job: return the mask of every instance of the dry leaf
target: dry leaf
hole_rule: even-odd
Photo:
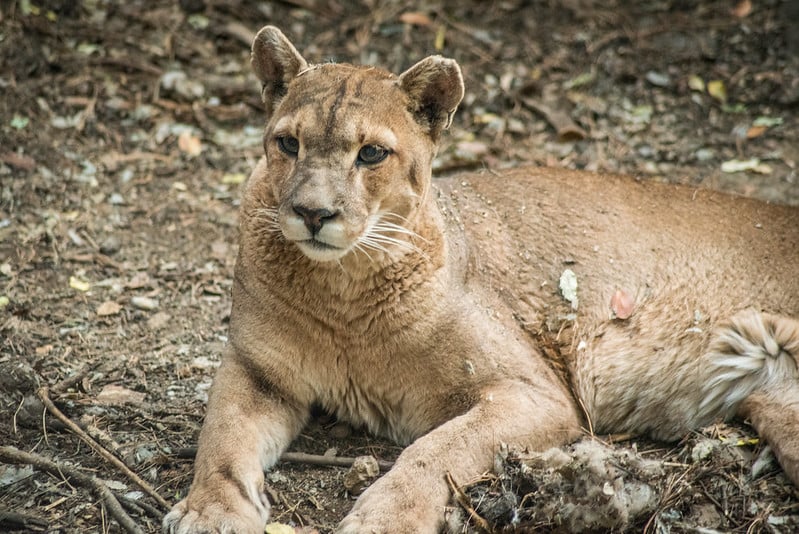
[[[141,392],[137,392],[117,385],[110,384],[103,387],[96,397],[96,401],[101,404],[110,405],[137,404],[142,404],[145,398],[145,394]]]
[[[710,95],[717,100],[723,103],[727,102],[727,95],[726,88],[723,81],[719,80],[712,80],[707,83],[707,90]]]
[[[729,173],[752,171],[761,174],[769,174],[772,172],[772,168],[768,165],[760,162],[759,158],[752,158],[748,160],[737,160],[735,159],[722,162],[721,168],[722,172]]]
[[[612,296],[610,301],[610,305],[614,318],[624,320],[629,318],[632,314],[634,310],[634,298],[628,293],[621,289],[617,289]]]
[[[54,346],[51,344],[47,344],[37,347],[36,346],[35,353],[39,356],[43,356],[47,355],[53,350]]]
[[[747,139],[751,139],[759,137],[765,133],[769,128],[766,126],[752,126],[747,130],[746,135]]]
[[[688,84],[689,88],[695,91],[700,92],[704,92],[706,87],[704,81],[700,76],[696,75],[691,75],[688,79]]]
[[[195,136],[189,131],[183,131],[178,138],[178,146],[181,151],[191,156],[197,156],[203,151],[202,143],[199,137]]]
[[[400,15],[399,19],[402,23],[414,25],[421,26],[429,26],[432,22],[430,18],[423,13],[419,12],[407,12]]]
[[[265,528],[265,534],[295,534],[295,530],[292,526],[280,523],[268,523]]]
[[[225,173],[222,178],[222,184],[239,184],[243,183],[246,179],[247,175],[243,173]]]
[[[446,28],[443,24],[437,28],[434,45],[436,51],[442,51],[445,45]]]
[[[113,301],[105,301],[97,307],[96,312],[98,316],[105,316],[116,315],[122,309],[121,305]]]
[[[751,14],[753,6],[751,0],[742,0],[730,11],[734,16],[738,18],[744,18]]]
[[[90,290],[90,283],[80,279],[75,276],[71,276],[69,280],[69,285],[70,287],[79,291],[85,292]]]

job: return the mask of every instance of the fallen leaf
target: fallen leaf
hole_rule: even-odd
[[[110,405],[139,404],[143,403],[145,397],[144,393],[131,390],[124,387],[112,384],[108,384],[97,394],[96,401],[101,404]]]
[[[35,353],[39,356],[43,356],[47,355],[53,350],[54,346],[51,344],[47,344],[35,348]]]
[[[183,131],[178,138],[178,146],[181,151],[191,156],[197,156],[202,152],[203,148],[200,138],[194,135],[189,131]]]
[[[154,310],[158,308],[159,304],[158,300],[143,296],[134,296],[130,298],[130,303],[136,308],[144,310]]]
[[[10,122],[10,126],[15,129],[20,130],[26,127],[29,123],[29,119],[20,115],[15,114]]]
[[[0,155],[0,161],[1,161],[9,165],[22,170],[29,171],[36,169],[36,161],[31,157],[23,154],[19,154],[12,152],[6,152]]]
[[[71,276],[69,280],[69,286],[74,289],[84,292],[89,291],[91,287],[90,283],[79,278],[75,276]]]
[[[432,22],[430,18],[426,14],[419,12],[405,12],[399,16],[399,20],[404,23],[419,26],[429,26]]]
[[[696,75],[691,75],[688,79],[688,84],[689,88],[695,91],[700,92],[704,92],[706,88],[703,80],[700,76]]]
[[[738,18],[744,18],[751,14],[753,6],[751,0],[741,0],[731,11],[732,15]]]
[[[722,172],[729,173],[751,171],[763,174],[769,174],[773,171],[769,165],[761,163],[758,158],[752,158],[748,160],[729,160],[722,163],[721,168]]]
[[[240,184],[246,180],[247,175],[243,173],[225,173],[222,178],[222,184]]]
[[[762,126],[769,127],[778,126],[783,124],[783,119],[780,117],[776,117],[760,116],[754,120],[752,125],[757,127]]]
[[[727,100],[727,93],[725,85],[723,81],[719,80],[712,80],[707,83],[707,88],[708,94],[720,102],[724,104]]]
[[[751,139],[759,137],[765,133],[769,128],[766,126],[752,126],[747,130],[746,135],[747,139]]]
[[[610,301],[610,305],[614,318],[624,320],[628,318],[632,315],[634,308],[634,298],[628,293],[621,289],[617,289],[612,296]]]
[[[170,315],[164,312],[158,312],[148,319],[147,324],[150,329],[154,330],[158,330],[162,328],[168,324],[171,319]]]
[[[122,308],[121,305],[113,301],[105,301],[97,307],[96,312],[98,316],[106,316],[115,315],[119,313]]]
[[[437,28],[434,44],[435,50],[439,51],[443,50],[445,44],[446,28],[443,24]]]
[[[265,534],[295,534],[295,529],[289,525],[284,524],[280,523],[268,523],[265,528]]]

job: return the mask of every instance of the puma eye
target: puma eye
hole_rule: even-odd
[[[300,144],[298,139],[292,136],[287,135],[285,136],[280,136],[276,138],[277,144],[280,150],[290,156],[295,157],[298,155]]]
[[[358,154],[357,161],[358,164],[362,164],[371,165],[379,163],[385,159],[389,154],[391,152],[387,149],[377,145],[365,145],[360,150]]]

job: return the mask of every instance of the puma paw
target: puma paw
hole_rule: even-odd
[[[388,491],[389,485],[378,482],[360,496],[353,509],[343,520],[336,529],[336,534],[435,534],[440,531],[444,516],[443,506],[441,511],[422,495],[417,495],[418,499],[409,494],[408,489],[414,485],[405,486],[404,491]]]
[[[175,505],[163,520],[162,526],[164,534],[261,534],[268,519],[270,507],[265,497],[261,498],[258,506],[236,494],[235,498],[224,499],[224,492],[215,499],[210,495],[190,495]]]

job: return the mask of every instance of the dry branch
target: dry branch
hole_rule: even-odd
[[[108,451],[98,443],[75,423],[67,417],[54,405],[49,396],[49,388],[43,387],[37,391],[37,395],[50,413],[66,425],[68,429],[76,435],[88,445],[104,459],[116,467],[146,493],[154,499],[167,511],[170,507],[166,500],[158,494],[154,488],[141,478],[119,459]]]
[[[447,471],[446,476],[447,482],[456,500],[461,507],[464,508],[480,530],[487,533],[492,533],[493,530],[487,521],[477,513],[471,503],[470,499],[456,483],[451,474]]]
[[[351,457],[326,456],[297,452],[284,452],[278,461],[285,462],[307,464],[321,466],[345,467],[350,468],[357,458]],[[192,447],[181,449],[177,451],[177,456],[181,458],[195,458],[198,449]],[[393,467],[393,462],[377,459],[378,465],[381,472],[386,472]]]
[[[123,509],[117,499],[108,487],[95,477],[81,472],[67,465],[49,460],[40,456],[25,452],[10,446],[0,446],[0,462],[17,465],[25,464],[49,473],[54,476],[59,477],[65,476],[74,482],[90,489],[102,500],[111,515],[129,534],[144,534],[131,518]]]

